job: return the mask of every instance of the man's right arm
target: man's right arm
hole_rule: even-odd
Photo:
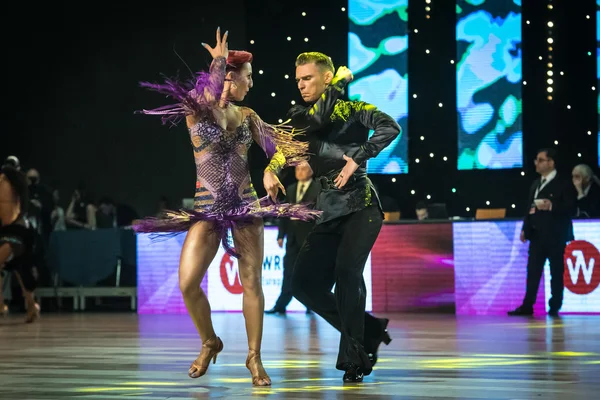
[[[278,240],[282,240],[286,237],[288,226],[289,221],[288,218],[280,218],[278,222],[278,229],[279,227],[278,234]]]
[[[523,219],[523,223],[522,227],[521,238],[522,240],[527,239],[531,228],[530,215],[531,210],[531,206],[533,202],[533,195],[535,192],[535,188],[537,187],[536,182],[538,181],[534,181],[531,186],[527,197],[528,201],[526,210],[525,215]]]
[[[289,223],[289,218],[280,218],[277,223],[278,227],[278,242],[284,239],[287,234]],[[291,190],[291,184],[286,190],[285,201],[286,203],[290,203]]]

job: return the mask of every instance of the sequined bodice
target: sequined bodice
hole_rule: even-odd
[[[205,209],[209,208],[214,212],[225,212],[232,211],[241,206],[243,201],[256,200],[256,193],[251,184],[248,163],[247,152],[253,140],[250,128],[250,119],[246,118],[234,131],[228,131],[211,121],[207,120],[202,120],[189,129],[190,136],[193,147],[197,174],[197,180],[195,202],[195,209]]]

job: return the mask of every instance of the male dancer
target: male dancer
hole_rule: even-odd
[[[340,100],[346,84],[353,80],[352,72],[345,67],[340,67],[334,77],[334,67],[330,58],[322,53],[312,52],[298,55],[296,62],[296,80],[301,94],[308,107],[298,106],[291,109],[288,115],[293,126],[306,129],[307,139],[310,143],[309,153],[313,154],[310,163],[322,186],[317,202],[317,208],[323,211],[322,217],[306,239],[297,260],[292,281],[293,295],[308,308],[316,312],[342,333],[336,369],[345,371],[343,382],[361,382],[364,375],[369,375],[377,359],[377,350],[382,341],[387,344],[391,341],[386,329],[389,320],[376,318],[365,312],[366,294],[363,272],[369,254],[382,226],[383,214],[375,188],[366,173],[366,160],[376,156],[400,134],[401,129],[395,120],[369,103]],[[372,137],[368,137],[370,129],[374,130]],[[335,295],[330,292],[335,283]]]

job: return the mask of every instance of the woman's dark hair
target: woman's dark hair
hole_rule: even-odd
[[[29,202],[29,196],[28,181],[26,175],[22,172],[10,166],[3,166],[0,171],[8,180],[20,204],[21,214],[27,213]]]

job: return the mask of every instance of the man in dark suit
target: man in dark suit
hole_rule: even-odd
[[[525,217],[521,234],[522,242],[530,241],[527,269],[527,289],[522,305],[507,314],[513,316],[533,316],[533,309],[546,260],[549,259],[551,276],[551,298],[549,302],[549,315],[557,316],[562,305],[564,286],[564,265],[563,256],[567,242],[574,240],[572,218],[575,213],[576,192],[570,180],[558,175],[555,167],[556,151],[552,149],[544,149],[539,151],[535,160],[536,172],[542,176],[532,184],[529,195],[528,211]]]
[[[309,144],[310,164],[322,187],[317,200],[317,208],[324,212],[300,249],[292,281],[293,296],[341,332],[341,337],[336,368],[345,372],[343,382],[361,382],[364,376],[370,374],[377,359],[378,348],[382,342],[388,344],[391,340],[387,331],[388,319],[374,317],[365,311],[367,290],[363,277],[366,262],[382,226],[383,214],[377,192],[366,172],[367,160],[375,157],[400,135],[401,128],[393,118],[370,104],[360,101],[345,101],[341,99],[347,84],[353,80],[352,72],[347,67],[340,67],[334,76],[335,68],[330,58],[322,53],[312,52],[299,55],[296,60],[296,83],[306,106],[296,106],[287,113],[292,126],[303,129]],[[335,284],[335,294],[330,292]]]
[[[271,314],[278,313],[282,314],[286,312],[286,308],[292,300],[292,280],[293,270],[297,256],[304,241],[308,234],[314,227],[314,222],[304,222],[299,220],[285,219],[279,221],[278,243],[279,247],[283,247],[284,238],[287,237],[286,246],[286,251],[283,262],[284,272],[281,293],[274,307],[264,313]],[[319,182],[313,179],[313,170],[306,164],[302,164],[295,167],[295,174],[297,182],[292,184],[287,188],[286,202],[291,203],[316,203],[320,188]]]

